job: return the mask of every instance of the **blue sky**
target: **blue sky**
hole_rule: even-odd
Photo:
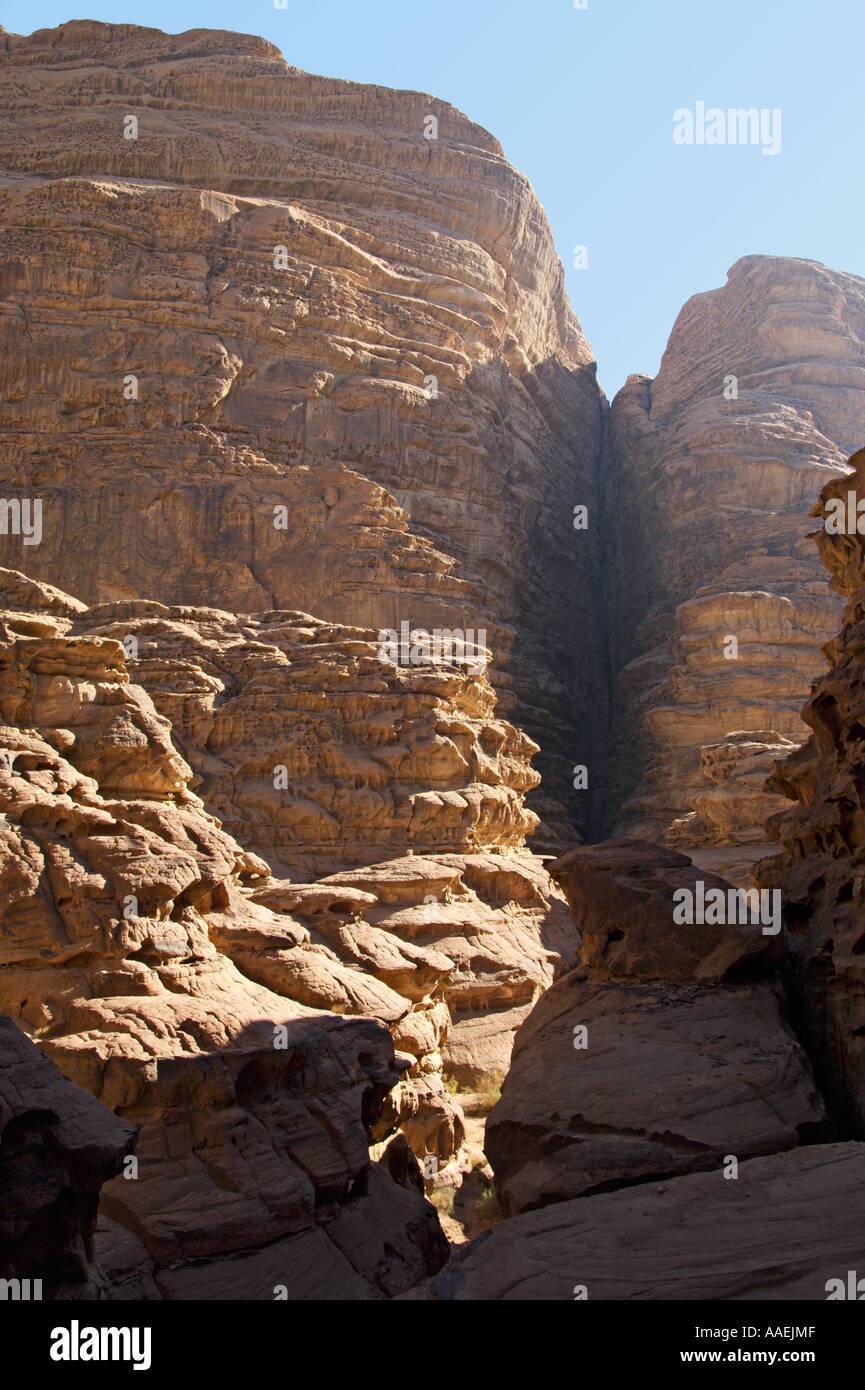
[[[20,34],[78,17],[141,24],[174,32],[205,26],[261,34],[278,45],[289,62],[312,72],[428,92],[449,101],[495,134],[510,160],[528,175],[546,209],[567,274],[569,295],[598,359],[600,384],[611,397],[631,371],[655,373],[677,311],[691,294],[723,284],[728,267],[741,255],[758,252],[807,257],[865,276],[865,103],[860,65],[865,50],[865,5],[862,0],[592,0],[581,11],[569,0],[293,0],[281,11],[269,0],[152,0],[146,7],[123,0],[0,0],[0,24]],[[781,108],[781,153],[764,156],[759,145],[675,145],[673,112],[702,102],[709,108]],[[588,249],[588,268],[573,269],[574,246]]]

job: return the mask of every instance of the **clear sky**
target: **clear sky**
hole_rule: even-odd
[[[449,101],[498,137],[509,159],[529,176],[547,212],[566,271],[570,298],[598,357],[600,382],[610,398],[631,371],[655,373],[676,314],[689,295],[723,284],[728,267],[741,255],[760,252],[805,257],[865,276],[865,94],[861,77],[865,42],[865,0],[590,0],[583,11],[570,0],[293,0],[281,11],[269,0],[171,0],[0,0],[0,24],[22,35],[78,17],[141,24],[173,32],[207,26],[263,35],[279,46],[288,62],[312,72],[426,92]],[[760,144],[675,144],[673,112],[709,108],[781,109],[781,152],[764,156]],[[573,268],[575,245],[587,246],[588,268]]]

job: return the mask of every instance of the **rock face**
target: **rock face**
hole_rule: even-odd
[[[720,877],[698,870],[687,856],[638,840],[615,840],[571,850],[550,865],[550,872],[566,893],[570,908],[582,931],[581,959],[597,978],[663,979],[699,983],[717,983],[750,972],[760,973],[769,944],[760,924],[739,920],[738,906],[735,920],[679,925],[675,924],[676,891],[685,889],[697,897],[701,883],[704,898],[713,890],[724,893],[725,905],[732,886]]]
[[[590,350],[568,305],[548,226],[532,190],[489,134],[434,97],[312,77],[289,67],[265,40],[200,30],[185,35],[77,21],[27,37],[0,34],[0,437],[10,498],[42,502],[41,543],[0,534],[0,562],[62,587],[93,605],[133,599],[246,614],[297,610],[349,628],[484,632],[499,710],[539,745],[536,847],[559,850],[573,839],[563,808],[584,837],[627,832],[696,852],[702,865],[742,883],[766,847],[762,821],[780,805],[760,787],[773,762],[805,734],[797,713],[839,615],[805,540],[807,507],[861,439],[865,374],[865,281],[806,261],[752,255],[736,263],[724,288],[696,296],[681,310],[657,379],[629,378],[608,420]],[[576,764],[589,767],[589,790],[573,791]],[[589,527],[575,533],[573,511],[588,506]]]
[[[399,1129],[418,1158],[446,1167],[461,1155],[465,1119],[443,1076],[473,1088],[495,1087],[507,1069],[515,1032],[542,991],[577,957],[578,935],[541,862],[522,848],[522,827],[533,822],[518,788],[533,785],[529,741],[495,716],[487,679],[454,668],[381,672],[371,634],[284,612],[239,620],[217,610],[171,609],[137,600],[93,609],[20,573],[0,570],[0,781],[3,900],[0,904],[0,1003],[63,1069],[137,1127],[140,1177],[107,1183],[102,1202],[101,1258],[116,1288],[138,1297],[195,1296],[207,1287],[259,1298],[288,1280],[295,1297],[307,1286],[273,1272],[301,1233],[311,1244],[309,1297],[326,1284],[337,1297],[390,1295],[427,1274],[444,1248],[431,1208],[394,1188],[386,1143]],[[260,813],[234,819],[243,847],[204,809],[166,713],[172,715],[211,808],[243,806]],[[342,1223],[365,1248],[330,1248]],[[129,678],[126,653],[138,643],[130,668],[145,679],[159,704]],[[258,851],[298,878],[274,877]],[[277,763],[292,774],[276,791],[271,773]],[[410,842],[435,852],[392,853]],[[369,1164],[370,1141],[385,1167]],[[341,860],[348,866],[309,880]],[[364,1223],[382,1224],[373,1240]]]
[[[579,939],[565,907],[551,886],[541,861],[530,855],[480,853],[471,856],[441,855],[423,860],[413,857],[338,874],[325,881],[357,886],[375,893],[381,904],[368,910],[368,920],[403,950],[406,942],[417,951],[434,951],[449,963],[442,975],[441,992],[450,1009],[453,1023],[442,1050],[447,1073],[469,1089],[494,1086],[507,1071],[515,1032],[544,988],[577,958]]]
[[[597,507],[596,473],[603,412],[591,351],[567,302],[548,224],[527,180],[507,163],[495,139],[448,105],[428,96],[314,77],[292,69],[264,39],[198,30],[176,37],[132,26],[74,22],[27,37],[0,35],[1,360],[0,425],[8,490],[44,502],[41,545],[3,537],[0,561],[96,602],[135,597],[242,612],[287,608],[362,627],[485,630],[504,711],[542,743],[546,798],[571,794],[570,767],[607,718],[600,616],[600,530],[593,525],[576,545],[573,506]],[[584,796],[574,807],[585,824],[589,814]]]
[[[781,853],[759,865],[760,882],[781,892],[785,910],[784,945],[799,1022],[814,1056],[816,1071],[843,1133],[865,1136],[865,934],[862,921],[865,856],[863,821],[862,757],[865,738],[865,544],[857,532],[833,534],[824,528],[833,498],[846,504],[848,492],[865,499],[865,449],[850,459],[853,470],[849,477],[825,487],[814,511],[824,525],[816,534],[820,553],[831,575],[832,586],[847,599],[840,631],[824,648],[830,669],[817,681],[801,715],[813,734],[802,748],[773,770],[772,789],[796,803],[771,819],[768,828],[781,845]]]
[[[155,700],[147,727],[164,742],[168,722],[195,772],[194,785],[248,852],[253,874],[291,875],[250,892],[270,923],[220,937],[218,945],[256,981],[313,1007],[379,1016],[393,1028],[406,1010],[428,1011],[442,1000],[428,1057],[418,1055],[412,1082],[439,1093],[433,1109],[447,1131],[418,1154],[457,1150],[460,1120],[440,1078],[443,1058],[452,1075],[472,1086],[498,1081],[506,1071],[515,1029],[555,974],[575,962],[579,941],[561,894],[552,886],[540,860],[525,851],[523,835],[537,819],[524,807],[523,792],[538,780],[528,762],[535,745],[496,715],[489,682],[456,666],[400,669],[381,664],[370,631],[341,628],[306,615],[277,613],[238,619],[221,612],[130,602],[91,609],[9,571],[1,575],[14,632],[62,631],[69,652],[110,650],[122,670],[124,646],[138,655],[128,665]],[[171,744],[162,789],[181,786],[191,772]],[[86,766],[104,777],[106,756],[100,744]],[[44,605],[50,601],[61,609],[46,620]],[[128,777],[115,781],[118,793],[132,785]],[[325,872],[319,884],[304,881]]]
[[[99,1298],[106,1290],[106,1279],[94,1261],[94,1235],[101,1184],[115,1176],[132,1146],[133,1133],[81,1087],[71,1083],[8,1018],[0,1017],[0,1279],[30,1281],[27,1290],[31,1298]]]
[[[829,1280],[847,1281],[847,1271],[861,1263],[861,1225],[865,1212],[865,1144],[841,1143],[802,1148],[742,1163],[737,1181],[725,1181],[720,1171],[565,1202],[506,1221],[456,1255],[432,1286],[432,1297],[443,1300],[665,1300],[826,1300]]]
[[[819,648],[836,630],[840,605],[828,589],[807,535],[809,510],[823,482],[846,471],[846,457],[861,444],[865,409],[865,281],[809,261],[750,255],[734,264],[725,287],[688,300],[676,322],[656,380],[633,376],[612,403],[606,508],[613,660],[618,682],[615,744],[607,773],[614,833],[642,836],[694,852],[702,865],[744,883],[767,844],[762,823],[781,803],[759,789],[773,762],[807,734],[797,712],[821,666]]]
[[[807,1062],[784,1016],[786,1009],[770,983],[711,990],[658,982],[641,986],[583,982],[574,971],[547,991],[519,1033],[501,1099],[488,1116],[485,1141],[504,1209],[514,1213],[619,1186],[704,1169],[722,1170],[727,1154],[741,1159],[777,1152],[826,1133],[825,1114]],[[575,1051],[575,1028],[587,1031],[586,1050]]]
[[[307,76],[261,39],[200,30],[181,35],[77,21],[24,38],[0,32],[0,611],[0,1004],[19,1091],[0,1066],[0,1273],[44,1278],[54,1296],[230,1299],[399,1297],[438,1274],[448,1247],[426,1190],[472,1164],[478,1190],[488,1175],[477,1119],[514,1060],[485,1132],[500,1203],[515,1218],[471,1247],[434,1286],[437,1298],[571,1296],[575,1281],[596,1297],[815,1297],[852,1262],[864,1146],[828,1140],[865,1137],[865,992],[862,969],[865,558],[858,534],[820,537],[846,619],[801,722],[797,711],[839,614],[805,533],[814,494],[865,486],[865,453],[846,465],[865,421],[865,281],[804,261],[749,256],[681,311],[656,381],[631,377],[608,415],[538,200],[490,135],[435,98]],[[716,894],[733,911],[764,847],[770,814],[784,851],[758,871],[786,900],[784,948],[773,923],[676,918],[677,893]],[[573,828],[618,837],[544,861],[527,850],[574,843]],[[473,1092],[465,1114],[452,1086]]]
[[[495,713],[495,696],[485,672],[475,672],[463,661],[402,667],[380,660],[375,631],[323,622],[308,614],[280,611],[237,617],[223,611],[125,601],[88,610],[86,631],[118,640],[134,655],[129,667],[171,725],[195,772],[195,787],[209,809],[244,846],[266,858],[275,873],[319,876],[348,866],[411,852],[522,849],[538,818],[524,806],[524,794],[541,780],[529,763],[538,746]]]
[[[133,1296],[273,1298],[278,1285],[298,1297],[386,1297],[408,1287],[441,1265],[447,1248],[434,1211],[412,1184],[399,1186],[387,1166],[370,1163],[369,1142],[395,1131],[404,1101],[408,1116],[422,1109],[441,1143],[459,1144],[459,1113],[448,1102],[424,1107],[421,1091],[405,1082],[401,1099],[389,1098],[402,1073],[426,1063],[425,1090],[435,1090],[434,1029],[426,1014],[411,1024],[412,1002],[369,973],[344,965],[319,936],[253,898],[270,880],[266,865],[227,835],[188,788],[191,772],[173,746],[170,727],[141,688],[128,683],[122,646],[113,639],[73,634],[82,605],[19,575],[3,576],[6,608],[0,625],[1,821],[0,1008],[31,1033],[68,1079],[82,1085],[136,1130],[137,1173],[115,1178],[103,1187],[107,1273]],[[295,958],[267,988],[232,962],[256,951]],[[398,1057],[383,1018],[401,1026],[408,1049]],[[340,1019],[331,1009],[340,1002],[362,1017]]]
[[[696,895],[698,873],[687,857],[633,840],[575,849],[551,866],[583,931],[582,964],[544,994],[520,1030],[501,1098],[487,1119],[485,1144],[503,1207],[512,1213],[627,1184],[710,1168],[720,1170],[731,1155],[738,1161],[828,1136],[826,1116],[807,1061],[789,1025],[784,995],[771,976],[772,963],[761,924],[688,925],[674,919],[674,890],[684,887]],[[730,885],[710,874],[701,888],[707,898],[712,888],[735,894]]]

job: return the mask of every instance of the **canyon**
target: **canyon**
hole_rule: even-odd
[[[822,1297],[823,1282],[850,1262],[865,1162],[859,900],[864,554],[856,529],[825,526],[865,476],[865,279],[811,261],[751,254],[681,309],[655,380],[636,375],[607,403],[537,196],[491,135],[437,97],[309,76],[257,37],[76,21],[26,36],[0,36],[0,698],[0,1215],[0,1277],[42,1279],[53,1298],[460,1299],[592,1297]],[[675,894],[714,891],[734,903],[741,888],[785,904],[781,920],[679,923]],[[724,1213],[784,1188],[780,1213],[746,1248]],[[42,1207],[25,1197],[21,1175],[36,1173]],[[758,1246],[778,1239],[769,1273]]]

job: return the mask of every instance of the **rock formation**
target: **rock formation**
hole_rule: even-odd
[[[488,1116],[485,1141],[503,1208],[518,1215],[454,1254],[446,1272],[413,1296],[440,1298],[822,1299],[855,1268],[848,1228],[865,1214],[860,1184],[865,1145],[831,1140],[863,1138],[865,1073],[861,908],[863,837],[859,771],[865,732],[865,546],[858,530],[858,499],[865,496],[864,449],[849,459],[849,473],[827,484],[812,512],[823,524],[815,536],[834,588],[848,599],[840,634],[823,648],[831,667],[816,683],[801,715],[812,738],[773,768],[769,791],[797,803],[767,823],[782,850],[757,866],[761,911],[771,906],[770,944],[758,945],[763,924],[732,915],[734,889],[673,850],[631,839],[571,850],[550,867],[582,929],[582,964],[545,993],[519,1032],[501,1099]],[[727,909],[714,925],[675,920],[673,902],[682,887],[696,899],[714,889]]]
[[[94,1262],[94,1235],[101,1184],[114,1177],[132,1146],[132,1132],[82,1088],[70,1082],[9,1019],[0,1016],[0,1280],[16,1281],[19,1298],[97,1298],[107,1291],[106,1277]]]
[[[725,287],[690,299],[677,320],[657,379],[629,378],[608,419],[589,348],[567,302],[548,227],[532,190],[489,134],[434,97],[313,77],[288,67],[266,40],[199,30],[185,35],[77,21],[25,37],[0,34],[0,306],[0,435],[8,493],[43,502],[41,544],[0,534],[0,561],[97,604],[132,598],[248,614],[291,609],[350,627],[484,632],[500,711],[539,744],[536,847],[559,850],[579,833],[634,833],[697,853],[701,863],[743,883],[766,846],[761,823],[779,804],[760,789],[771,762],[805,735],[797,713],[839,615],[804,537],[812,498],[861,440],[865,370],[864,282],[809,261],[755,255],[736,262]],[[574,765],[589,767],[588,790],[573,791]],[[574,532],[573,511],[588,506],[588,529]]]
[[[245,847],[266,858],[274,872],[317,877],[337,869],[403,854],[521,848],[538,821],[522,799],[541,780],[529,761],[538,746],[495,713],[495,695],[486,676],[455,656],[451,663],[398,666],[381,659],[375,631],[323,622],[307,613],[276,611],[239,617],[216,610],[124,601],[88,610],[86,631],[120,640],[131,654],[129,666],[167,720],[196,774],[195,787],[209,809]]]
[[[792,1010],[776,971],[778,949],[754,951],[749,937],[760,925],[697,926],[673,921],[673,893],[678,885],[696,891],[694,865],[684,856],[633,840],[573,850],[552,866],[584,928],[583,963],[546,992],[518,1033],[511,1069],[486,1125],[486,1145],[507,1219],[453,1253],[445,1271],[407,1296],[441,1300],[823,1299],[856,1268],[854,1227],[864,1215],[865,1144],[837,1140],[837,1116],[825,1105],[790,1020]],[[827,936],[829,904],[815,896],[814,923],[801,931],[797,960],[813,1020],[823,1017],[836,1045],[843,1035],[851,1048],[846,1083],[859,1086],[855,1033],[858,983],[844,936],[833,958],[831,941],[816,960],[809,951]],[[780,861],[780,882],[820,889],[850,881],[849,846],[810,860],[807,838],[800,863]],[[811,821],[787,819],[790,841],[827,831],[826,804],[816,816],[809,796]],[[824,768],[824,796],[844,788],[837,762]],[[709,875],[703,888],[733,893],[731,886]],[[804,921],[802,894],[792,905],[793,923]],[[803,768],[804,751],[792,761]]]
[[[809,262],[753,255],[681,310],[656,380],[632,376],[608,412],[536,195],[489,134],[437,98],[305,75],[263,39],[76,21],[26,37],[0,34],[0,1014],[0,1190],[0,1277],[43,1277],[51,1297],[208,1298],[572,1297],[815,1298],[853,1261],[865,1159],[865,1118],[860,757],[865,741],[865,556],[857,533],[819,536],[845,625],[806,534],[812,501],[865,489],[865,451],[847,465],[865,421],[865,281]],[[714,890],[733,909],[765,846],[768,815],[783,851],[757,871],[785,900],[784,936],[739,918],[679,923],[674,895]],[[452,1257],[430,1196],[491,1182],[494,1167],[500,1225]],[[831,666],[798,716],[823,643]]]
[[[576,849],[551,865],[552,875],[565,887],[571,908],[583,928],[582,965],[548,989],[520,1030],[501,1098],[487,1118],[485,1144],[503,1206],[512,1213],[623,1185],[707,1168],[720,1170],[729,1154],[740,1161],[828,1135],[826,1116],[807,1061],[786,1019],[786,1000],[771,976],[773,963],[760,924],[680,925],[674,919],[674,889],[694,889],[698,874],[688,857],[632,840]],[[728,893],[732,887],[710,874],[702,886]]]
[[[702,984],[723,982],[747,972],[760,973],[770,944],[759,926],[744,922],[697,922],[680,927],[674,922],[674,893],[682,888],[696,894],[702,882],[704,898],[713,889],[727,895],[731,886],[720,877],[697,870],[688,857],[647,842],[624,840],[573,849],[552,863],[549,870],[566,892],[571,912],[580,925],[582,935],[581,960],[600,979],[664,979]]]
[[[67,1078],[86,1088],[136,1130],[136,1170],[104,1184],[101,1204],[109,1278],[133,1296],[274,1298],[285,1287],[291,1297],[386,1297],[408,1287],[440,1265],[447,1249],[434,1212],[411,1182],[400,1187],[387,1163],[370,1163],[369,1144],[422,1112],[445,1159],[461,1139],[460,1119],[429,1061],[436,1041],[430,1008],[412,1023],[413,1002],[368,972],[344,965],[316,932],[253,899],[270,880],[266,864],[231,840],[188,788],[191,772],[172,745],[170,727],[141,688],[129,683],[119,642],[71,632],[83,606],[54,589],[5,572],[5,609],[0,627],[0,740],[2,744],[0,851],[0,1008],[33,1036]],[[232,963],[258,953],[285,962],[269,989]],[[383,1019],[399,1027],[407,1049],[398,1055]],[[94,1120],[92,1187],[98,1186],[100,1154]],[[330,893],[335,904],[351,907],[351,892]],[[421,1089],[399,1078],[415,1068]]]
[[[865,1137],[865,930],[862,922],[865,857],[863,822],[862,756],[865,743],[865,544],[855,529],[834,534],[825,527],[832,499],[865,498],[865,449],[850,459],[852,474],[825,487],[813,512],[823,524],[815,536],[834,588],[847,599],[840,631],[823,649],[830,667],[816,683],[801,715],[813,734],[801,749],[773,769],[772,790],[796,803],[772,818],[767,828],[781,844],[781,852],[759,865],[760,882],[781,892],[785,913],[784,945],[798,1021],[814,1057],[816,1071],[842,1133]]]
[[[175,37],[133,26],[76,21],[26,37],[0,34],[0,261],[0,430],[8,491],[44,502],[41,544],[0,537],[0,562],[62,587],[91,603],[134,597],[247,612],[290,607],[345,625],[486,630],[503,710],[540,743],[547,801],[571,794],[570,768],[607,717],[599,603],[600,531],[594,523],[576,545],[573,506],[587,504],[597,522],[596,470],[603,412],[592,354],[568,303],[547,222],[527,179],[507,163],[496,140],[447,104],[428,96],[315,77],[286,66],[277,49],[260,38],[199,30]],[[573,803],[584,825],[589,814],[584,796]]]
[[[515,1212],[624,1185],[705,1169],[722,1171],[727,1155],[742,1159],[781,1151],[827,1131],[825,1115],[809,1066],[784,1016],[786,1009],[775,988],[765,983],[706,989],[653,981],[641,986],[581,981],[577,971],[550,988],[520,1033],[501,1098],[487,1118],[485,1143],[505,1210]],[[575,1028],[587,1029],[587,1050],[575,1051]]]
[[[829,1280],[845,1279],[861,1260],[861,1225],[865,1209],[865,1143],[843,1143],[800,1148],[742,1163],[737,1181],[726,1181],[719,1170],[560,1203],[506,1221],[460,1252],[432,1285],[431,1296],[441,1300],[664,1300],[714,1300],[823,1301]]]
[[[637,835],[692,852],[702,866],[744,883],[767,844],[762,822],[782,804],[760,788],[773,762],[806,736],[797,712],[821,666],[819,649],[837,627],[840,604],[828,590],[807,534],[812,501],[826,479],[845,473],[847,456],[861,444],[865,414],[865,281],[809,261],[751,255],[734,264],[725,287],[691,298],[678,316],[656,380],[632,376],[612,405],[606,505],[613,663],[617,676],[615,743],[608,767],[610,816],[617,834]]]
[[[18,572],[0,570],[0,734],[4,902],[0,930],[0,1006],[36,1037],[65,1073],[136,1124],[143,1180],[108,1183],[101,1203],[114,1284],[140,1295],[194,1296],[226,1261],[243,1261],[245,1295],[262,1297],[261,1269],[286,1256],[281,1244],[317,1220],[335,1220],[347,1195],[363,1194],[370,1174],[366,1143],[390,1163],[383,1146],[398,1128],[431,1175],[460,1159],[466,1124],[443,1074],[467,1088],[494,1088],[507,1070],[514,1032],[556,973],[575,961],[578,939],[564,902],[521,839],[534,818],[523,808],[521,788],[533,785],[529,741],[495,715],[487,678],[452,667],[397,670],[378,661],[374,634],[284,612],[236,620],[226,613],[128,601],[94,609]],[[437,1256],[433,1218],[407,1211],[382,1238],[401,1251],[398,1269],[340,1275],[335,1290],[393,1292]],[[204,809],[166,714],[173,717],[212,809],[228,809],[244,847]],[[343,1135],[336,1155],[303,1115],[325,1109]],[[237,1140],[235,1195],[208,1190]],[[263,1125],[269,1136],[260,1161],[245,1158],[246,1131]],[[287,1158],[267,1155],[296,1128],[311,1154],[290,1144]],[[268,1252],[256,1261],[242,1244],[251,1226]],[[150,685],[161,711],[127,671],[128,665]],[[193,1277],[186,1266],[193,1258],[215,1268]],[[274,788],[273,767],[291,768],[291,778]],[[190,1123],[190,1095],[207,1118]],[[202,1143],[214,1149],[212,1164],[196,1157]],[[309,876],[342,861],[347,866],[310,881]],[[295,878],[272,876],[269,858]]]
[[[91,610],[12,571],[0,574],[15,632],[46,624],[43,606],[48,600],[67,609],[49,620],[75,653],[83,636],[99,651],[110,649],[125,682],[124,649],[138,652],[130,664],[164,718],[152,727],[171,730],[196,773],[195,787],[242,843],[255,874],[289,875],[251,893],[282,924],[271,940],[264,928],[244,938],[232,931],[221,945],[254,978],[309,1005],[377,1015],[392,1023],[407,1006],[420,1009],[431,992],[445,998],[455,1023],[441,1022],[433,1053],[443,1052],[452,1073],[470,1085],[504,1075],[515,1028],[556,971],[575,962],[578,940],[561,895],[552,887],[540,861],[524,849],[523,835],[536,819],[523,805],[523,791],[537,781],[528,761],[534,746],[510,724],[496,718],[489,681],[455,666],[396,668],[378,661],[373,632],[322,623],[307,615],[277,613],[237,620],[224,613],[129,601]],[[86,770],[105,776],[102,750],[92,754]],[[114,790],[125,793],[131,783],[115,773]],[[328,964],[313,970],[324,950]],[[350,968],[338,976],[336,959]]]

